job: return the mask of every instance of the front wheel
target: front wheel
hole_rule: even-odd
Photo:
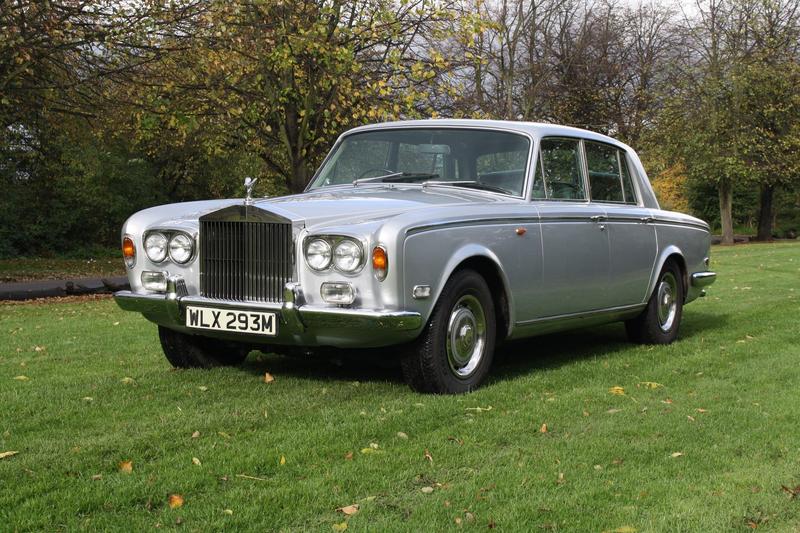
[[[241,364],[250,352],[246,347],[237,343],[224,341],[218,339],[186,334],[159,326],[159,337],[164,354],[173,367],[180,368],[208,368],[218,366],[233,366]]]
[[[626,329],[629,339],[634,342],[648,344],[667,344],[672,342],[676,339],[682,315],[684,296],[684,291],[681,271],[674,261],[670,261],[665,264],[660,274],[653,293],[644,311],[636,318],[626,321]]]
[[[488,373],[492,361],[496,335],[495,311],[488,286],[482,276],[471,270],[462,270],[456,272],[447,282],[426,326],[419,338],[409,346],[401,362],[404,377],[411,388],[419,392],[442,394],[453,394],[469,392],[479,387]]]

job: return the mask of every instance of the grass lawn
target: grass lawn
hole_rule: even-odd
[[[789,495],[800,483],[800,338],[800,244],[778,244],[715,248],[711,264],[720,276],[707,297],[686,307],[679,341],[665,348],[628,345],[621,324],[544,337],[500,348],[504,356],[487,387],[466,397],[435,397],[412,394],[394,370],[351,365],[346,367],[253,353],[243,368],[173,372],[160,352],[155,327],[137,315],[122,313],[109,298],[0,306],[0,451],[20,452],[0,460],[0,530],[187,528],[193,530],[232,528],[292,531],[434,531],[438,530],[681,531],[751,530],[800,531],[800,498]],[[353,503],[360,507],[352,517],[336,510]],[[182,496],[183,506],[170,508],[169,496]],[[265,371],[276,379],[265,384]]]
[[[125,269],[119,251],[112,254],[107,253],[95,258],[84,259],[66,258],[25,258],[0,260],[0,283],[55,279],[73,279],[91,277],[104,277],[125,276]]]

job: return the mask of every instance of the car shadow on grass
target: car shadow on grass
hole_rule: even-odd
[[[503,343],[497,348],[494,365],[488,380],[491,384],[507,380],[539,370],[559,367],[575,361],[596,357],[606,357],[635,346],[628,341],[623,323],[616,323],[607,325],[568,331]],[[364,350],[330,350],[314,355],[281,355],[267,351],[254,351],[239,369],[252,374],[263,375],[267,372],[272,374],[324,381],[336,381],[385,382],[402,384],[403,380],[399,365],[400,350],[393,348]],[[712,336],[727,325],[728,316],[698,311],[691,311],[683,318],[678,342],[685,341],[697,336]]]

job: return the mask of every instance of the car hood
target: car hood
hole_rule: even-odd
[[[454,189],[450,187],[434,187],[369,185],[367,186],[326,189],[288,196],[258,200],[252,202],[258,207],[293,220],[303,220],[308,227],[332,221],[346,221],[352,223],[357,223],[390,217],[417,209],[475,203],[495,203],[508,199],[476,191]]]

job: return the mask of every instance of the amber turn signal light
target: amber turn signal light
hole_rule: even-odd
[[[136,257],[136,251],[135,246],[133,240],[128,236],[124,236],[122,244],[122,248],[123,256],[125,263],[129,268],[134,266]]]
[[[386,250],[381,246],[376,246],[372,252],[372,264],[375,276],[378,280],[383,281],[386,277],[388,270],[388,256]]]

